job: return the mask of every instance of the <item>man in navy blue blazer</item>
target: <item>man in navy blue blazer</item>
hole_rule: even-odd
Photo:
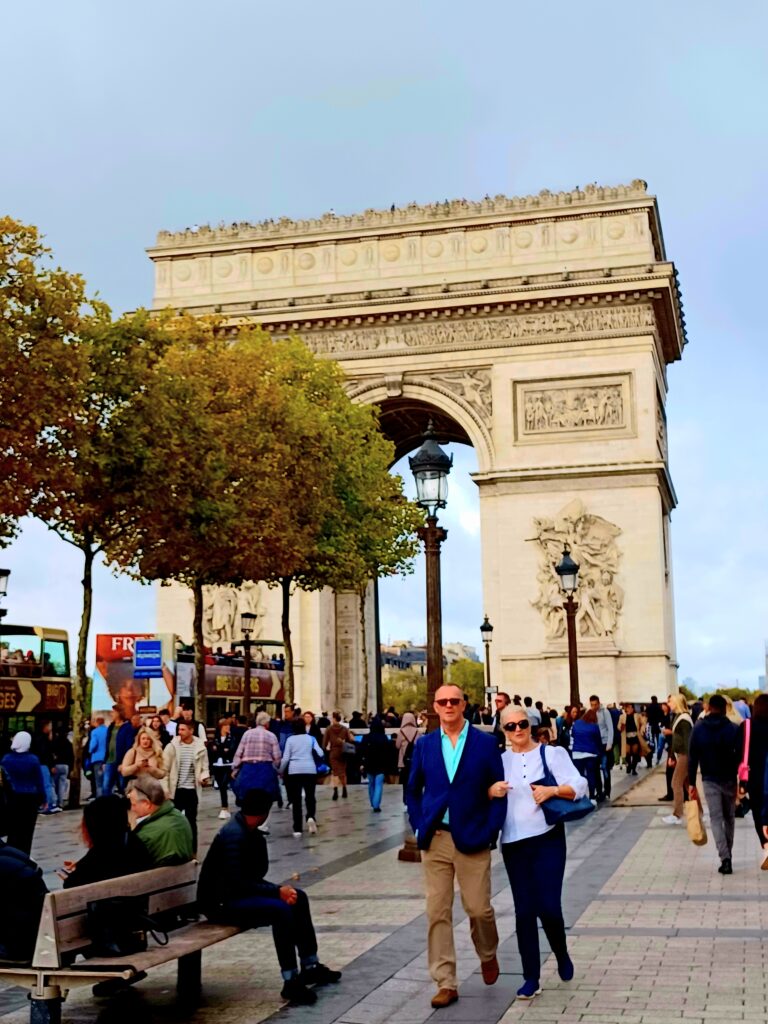
[[[434,707],[441,726],[418,740],[414,747],[406,796],[410,820],[423,858],[428,924],[428,954],[430,973],[438,988],[431,1005],[440,1009],[459,999],[452,915],[455,877],[470,924],[470,933],[480,960],[484,982],[494,984],[500,971],[497,959],[498,935],[491,900],[490,853],[506,816],[506,802],[489,799],[489,787],[504,778],[502,760],[494,737],[470,725],[464,718],[465,703],[461,688],[448,684],[437,689]]]

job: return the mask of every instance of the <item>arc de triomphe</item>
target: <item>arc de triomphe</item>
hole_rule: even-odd
[[[534,693],[561,706],[568,696],[564,619],[552,566],[567,539],[582,570],[578,632],[583,695],[596,690],[605,701],[663,696],[677,684],[668,515],[677,503],[668,470],[665,409],[668,364],[680,358],[686,340],[676,273],[665,253],[657,205],[641,180],[613,188],[591,186],[568,193],[439,203],[302,221],[281,220],[161,233],[149,254],[155,265],[154,307],[223,314],[231,323],[258,322],[277,337],[298,333],[316,353],[340,361],[355,399],[380,405],[383,430],[395,441],[398,457],[415,448],[429,414],[442,441],[471,443],[478,457],[484,605],[494,625],[493,678],[509,692]],[[354,597],[296,594],[292,611],[296,642],[298,700],[315,709],[361,705],[362,651]],[[162,587],[158,593],[158,628],[190,636],[191,604],[183,590]],[[211,594],[207,630],[215,645],[238,633],[236,600]],[[280,638],[277,593],[254,587],[237,599],[259,609],[261,638]],[[369,629],[368,655],[374,680],[374,629]]]

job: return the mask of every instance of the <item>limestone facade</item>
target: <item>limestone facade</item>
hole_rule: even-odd
[[[426,418],[432,414],[441,440],[472,443],[478,460],[485,609],[494,625],[492,679],[504,688],[562,704],[568,693],[567,665],[550,562],[565,537],[581,558],[583,580],[579,644],[582,698],[596,690],[604,701],[662,696],[676,686],[673,594],[669,548],[669,516],[676,502],[668,468],[666,429],[667,364],[682,357],[685,335],[676,271],[665,255],[656,201],[640,180],[614,188],[589,187],[568,193],[451,202],[304,221],[280,220],[160,234],[149,254],[155,265],[155,307],[222,314],[232,327],[255,321],[280,338],[297,332],[317,354],[340,361],[355,400],[380,404],[382,427],[395,440],[398,457],[417,446]],[[298,698],[310,707],[338,705],[347,711],[362,703],[362,646],[359,622],[347,595],[299,595],[294,596]],[[187,599],[172,587],[159,590],[158,629],[189,633]],[[279,638],[278,595],[263,590],[264,628]],[[375,633],[372,622],[365,635],[371,680],[375,661]]]

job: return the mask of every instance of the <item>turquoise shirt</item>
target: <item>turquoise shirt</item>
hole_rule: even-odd
[[[449,780],[452,783],[459,765],[468,733],[469,723],[466,719],[463,728],[456,741],[455,746],[448,735],[444,731],[441,726],[441,746],[444,763]],[[449,824],[449,813],[447,808],[443,820],[443,824]]]

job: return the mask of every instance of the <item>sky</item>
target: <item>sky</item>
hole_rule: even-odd
[[[670,367],[668,413],[671,470],[679,500],[672,526],[680,678],[691,677],[702,685],[755,684],[764,670],[767,597],[761,543],[766,534],[765,407],[766,352],[762,295],[766,224],[766,131],[768,6],[761,0],[726,6],[712,0],[649,0],[640,7],[612,2],[403,0],[381,4],[179,0],[8,4],[2,13],[4,109],[0,180],[0,210],[42,229],[61,266],[80,272],[117,313],[151,302],[152,280],[145,250],[160,229],[180,229],[197,223],[305,216],[451,198],[566,190],[595,181],[609,185],[644,178],[659,201],[667,251],[679,269],[690,343],[681,362]],[[11,571],[8,621],[34,621],[77,630],[80,604],[78,554],[32,523],[0,558]],[[482,618],[477,504],[471,449],[458,449],[445,523],[452,532],[444,582],[445,639],[477,644]],[[152,591],[102,571],[96,577],[94,631],[152,629],[155,621]],[[423,579],[418,575],[382,587],[382,637],[423,639]]]

